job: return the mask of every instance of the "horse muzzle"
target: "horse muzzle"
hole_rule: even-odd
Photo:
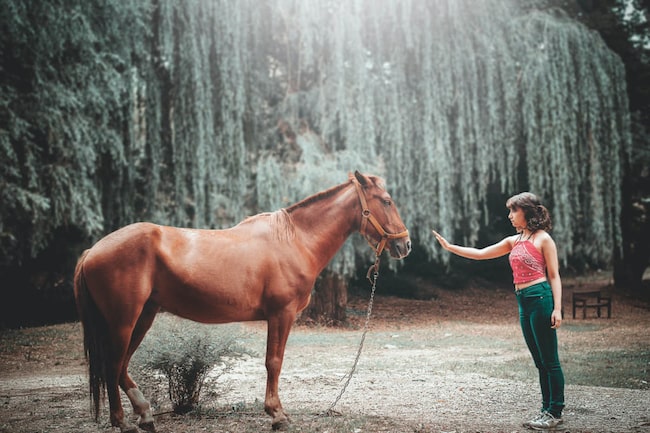
[[[389,241],[389,252],[391,256],[396,259],[402,259],[408,256],[412,248],[412,244],[409,236]]]

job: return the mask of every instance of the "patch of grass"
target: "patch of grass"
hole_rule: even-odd
[[[61,326],[50,326],[46,327],[42,327],[19,329],[8,329],[0,331],[0,352],[9,352],[19,350],[26,347],[49,346],[52,340],[59,340],[67,338],[67,329],[61,329]]]
[[[566,383],[573,385],[596,386],[645,390],[650,389],[650,350],[646,348],[636,350],[630,349],[600,350],[596,351],[591,350],[580,353],[571,353],[571,356],[561,356],[561,360]],[[471,371],[497,378],[519,381],[536,381],[537,377],[535,368],[531,357],[527,353],[522,356],[499,362],[492,362],[489,357],[483,356],[474,362],[447,366],[450,370],[465,372]]]
[[[418,424],[404,426],[405,422],[390,418],[350,413],[338,414],[321,414],[294,407],[290,415],[292,422],[285,431],[289,433],[307,432],[314,433],[349,433],[360,432],[387,433],[410,431],[422,433],[430,431],[423,426]],[[271,419],[263,412],[262,403],[258,402],[234,408],[230,406],[219,408],[196,410],[182,416],[178,416],[171,414],[156,419],[157,428],[167,431],[187,431],[195,423],[205,425],[205,420],[213,424],[214,431],[226,431],[230,433],[258,433],[262,431],[270,431]]]
[[[287,342],[287,347],[295,346],[304,347],[328,347],[334,345],[347,345],[352,344],[356,345],[361,337],[363,331],[343,332],[331,332],[328,330],[319,334],[291,332]]]
[[[607,325],[603,325],[594,323],[582,323],[570,322],[562,325],[564,330],[567,332],[597,332],[603,330]]]
[[[16,358],[16,354],[20,360],[28,362],[48,359],[60,362],[83,359],[83,349],[81,337],[82,331],[79,323],[69,323],[56,325],[19,329],[7,329],[0,331],[0,358]],[[71,351],[71,346],[77,349]]]
[[[563,367],[567,383],[580,385],[638,389],[650,389],[650,348],[633,349],[590,350],[579,353],[573,353],[571,358],[563,360]]]

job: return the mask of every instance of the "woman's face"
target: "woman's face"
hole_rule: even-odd
[[[523,209],[513,207],[509,209],[508,218],[513,226],[518,232],[521,231],[527,227],[527,223]]]

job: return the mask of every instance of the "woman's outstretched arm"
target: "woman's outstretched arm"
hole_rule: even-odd
[[[497,243],[480,249],[476,248],[456,245],[450,243],[442,236],[434,230],[432,231],[437,240],[443,248],[455,254],[469,259],[478,260],[484,260],[491,259],[503,256],[507,254],[511,251],[514,237],[513,236],[505,238]]]

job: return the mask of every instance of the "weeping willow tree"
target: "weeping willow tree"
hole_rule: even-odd
[[[85,244],[120,226],[143,218],[165,224],[218,228],[231,226],[249,214],[277,209],[342,181],[356,168],[384,176],[415,242],[429,260],[445,262],[449,257],[435,247],[429,232],[433,227],[457,241],[475,245],[504,208],[492,206],[490,194],[503,198],[525,189],[541,194],[551,209],[562,260],[609,266],[614,249],[620,248],[621,167],[630,147],[629,116],[623,65],[595,33],[561,15],[535,12],[532,1],[500,0],[248,0],[52,1],[8,0],[2,3],[0,46],[3,53],[0,88],[0,248],[3,266],[12,267],[38,256],[61,233],[79,232]],[[328,268],[340,276],[351,276],[369,248],[354,236]],[[289,125],[295,134],[288,140],[281,125]]]
[[[555,233],[565,265],[572,258],[600,265],[609,265],[614,248],[620,248],[621,165],[630,147],[629,119],[623,67],[618,57],[608,50],[600,38],[582,26],[559,15],[519,10],[515,1],[457,1],[305,2],[285,0],[276,2],[271,18],[272,34],[287,46],[279,60],[288,92],[280,106],[290,115],[307,117],[326,142],[338,148],[353,149],[368,159],[381,157],[413,237],[432,259],[448,260],[430,241],[429,230],[435,227],[465,243],[476,244],[481,231],[493,218],[487,205],[488,190],[496,190],[507,196],[525,189],[537,192],[549,205],[555,218]]]

